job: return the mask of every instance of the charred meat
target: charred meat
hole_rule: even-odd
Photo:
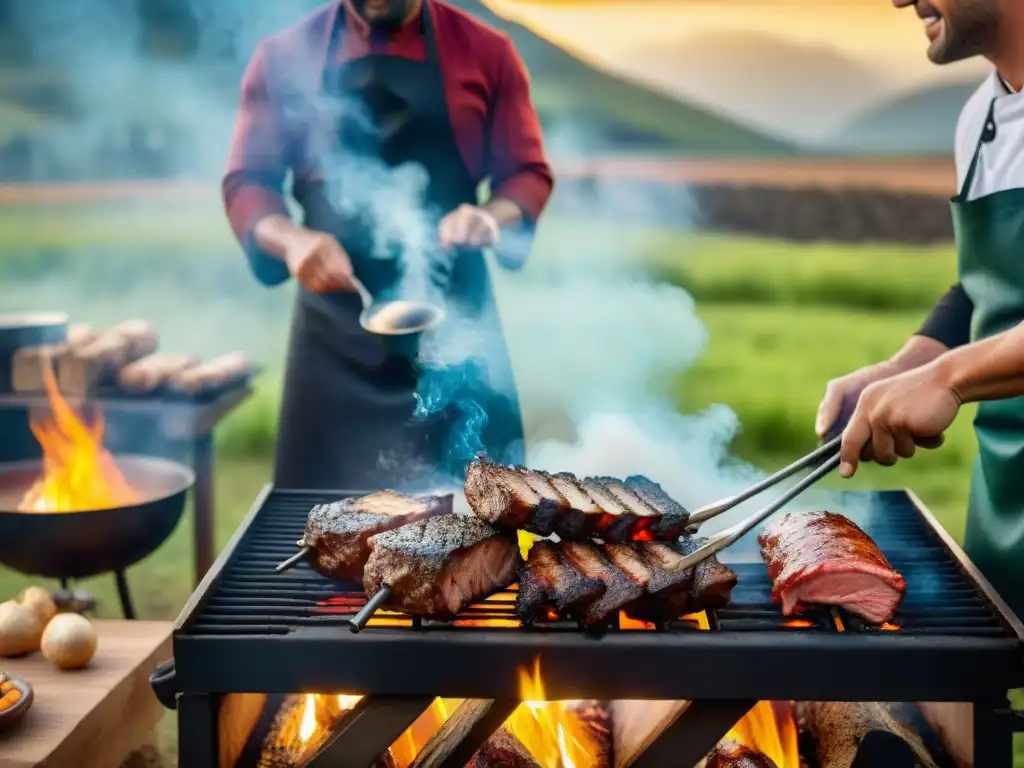
[[[597,545],[587,542],[561,542],[562,551],[567,560],[584,576],[602,584],[604,589],[598,598],[581,607],[579,614],[580,621],[584,626],[593,627],[604,623],[621,608],[644,595],[645,588],[625,575],[605,556]]]
[[[682,571],[687,578],[676,587],[644,597],[625,607],[626,615],[637,620],[652,622],[670,621],[690,613],[721,608],[730,602],[732,590],[737,582],[737,574],[713,557],[698,564],[695,568]],[[660,545],[656,551],[660,567],[670,573],[679,572],[675,564],[705,543],[707,539],[684,537],[672,545]]]
[[[853,522],[841,515],[824,511],[791,513],[768,523],[757,538],[772,582],[772,600],[781,605],[786,616],[798,613],[805,604],[836,605],[860,616],[868,622],[877,624],[892,620],[905,593],[906,585],[904,578],[894,570],[871,538]]]
[[[508,586],[515,580],[518,551],[516,537],[472,517],[452,514],[433,517],[373,536],[369,539],[370,555],[365,566],[363,585],[368,599],[387,585],[391,593],[385,605],[389,608],[411,615],[436,618],[453,618],[470,603]]]
[[[643,477],[631,477],[623,481],[608,477],[591,477],[580,479],[569,473],[551,474],[537,470],[501,465],[479,456],[468,468],[465,486],[467,500],[473,511],[481,520],[505,528],[523,529],[545,537],[553,533],[563,540],[581,540],[595,538],[614,543],[655,540],[671,541],[683,532],[688,516],[686,510],[670,498],[658,484]]]
[[[558,544],[543,539],[533,544],[525,561],[516,568],[519,587],[516,600],[516,612],[519,619],[525,623],[535,620],[545,608],[552,607],[560,612],[570,612],[597,599],[605,590],[604,584],[598,580],[584,576],[562,553]]]
[[[452,494],[417,499],[408,497],[391,490],[386,490],[359,497],[316,506],[310,511],[301,545],[312,549],[311,563],[315,570],[328,578],[358,583],[362,581],[364,565],[370,553],[368,541],[371,536],[437,515],[452,513]]]

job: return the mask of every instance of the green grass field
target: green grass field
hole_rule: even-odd
[[[952,248],[804,246],[731,237],[685,234],[552,220],[545,225],[534,255],[535,270],[587,267],[611,259],[689,290],[709,334],[707,347],[694,365],[678,375],[672,386],[680,408],[689,413],[718,402],[735,410],[743,427],[732,446],[736,456],[770,470],[814,446],[812,427],[816,407],[827,379],[890,355],[914,331],[935,298],[956,278]],[[135,311],[151,318],[172,342],[182,344],[243,346],[269,365],[255,397],[227,420],[217,435],[220,454],[217,541],[222,546],[268,476],[280,382],[280,359],[287,325],[288,293],[265,291],[253,285],[222,224],[196,205],[164,210],[145,208],[0,209],[0,307],[59,306],[83,317],[111,322]],[[974,450],[969,413],[963,413],[943,448],[892,468],[867,467],[853,482],[860,488],[913,488],[956,538],[962,537],[970,464]],[[149,560],[128,574],[144,617],[173,617],[191,591],[190,524],[188,517],[169,542]],[[101,577],[83,585],[102,599],[101,614],[117,614],[112,580]],[[0,600],[33,581],[0,569]],[[1024,746],[1017,764],[1024,766]]]

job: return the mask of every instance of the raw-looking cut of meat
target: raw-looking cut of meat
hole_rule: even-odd
[[[839,606],[873,624],[888,622],[895,615],[906,589],[904,577],[894,570],[871,538],[854,523],[842,515],[825,511],[789,513],[767,524],[758,537],[762,556],[772,582],[772,600],[782,606],[783,613],[788,616],[800,612],[804,605],[813,604]]]
[[[602,582],[585,576],[563,556],[558,544],[541,539],[533,544],[525,561],[517,567],[517,578],[519,586],[516,602],[517,617],[526,624],[542,616],[542,610],[550,606],[561,612],[571,612],[579,606],[595,601],[606,590]]]
[[[318,572],[331,579],[361,583],[364,565],[370,553],[368,540],[373,535],[433,516],[452,513],[453,494],[416,499],[390,490],[383,490],[363,496],[315,506],[309,512],[306,528],[300,545],[312,548],[311,566]]]
[[[451,514],[431,518],[372,536],[369,541],[371,552],[365,566],[363,583],[368,599],[385,586],[390,587],[390,597],[385,603],[386,607],[411,615],[445,619],[453,618],[471,603],[508,586],[515,580],[518,548],[515,536],[485,523],[474,517]]]
[[[587,477],[581,479],[565,471],[553,474],[528,468],[502,465],[479,456],[468,467],[465,485],[466,498],[474,514],[485,522],[505,528],[523,529],[543,537],[555,534],[563,541],[578,541],[594,538],[610,543],[637,541],[672,541],[684,532],[688,516],[687,511],[669,497],[659,485],[643,477],[630,477],[623,481],[610,477]]]

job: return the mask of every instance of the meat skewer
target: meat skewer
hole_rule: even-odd
[[[346,499],[328,504],[314,506],[309,513],[303,538],[297,542],[300,551],[277,566],[275,571],[281,573],[308,556],[313,556],[313,568],[328,578],[359,583],[362,579],[364,564],[370,553],[367,539],[376,534],[435,515],[452,513],[453,494],[415,499],[390,490],[384,490],[361,497]]]
[[[821,511],[788,514],[768,525],[757,537],[772,584],[771,600],[782,605],[784,615],[799,613],[803,603],[837,605],[876,625],[893,619],[906,589],[905,579],[896,572],[871,538],[853,522],[839,514]]]
[[[409,615],[444,619],[453,618],[473,601],[509,585],[514,581],[519,549],[515,536],[468,516],[451,514],[432,517],[372,536],[369,540],[371,552],[364,569],[363,586],[370,602],[349,622],[352,632],[360,632],[377,608],[387,606]]]
[[[842,440],[841,435],[823,444],[809,454],[794,462],[737,494],[701,507],[690,515],[687,528],[695,531],[703,522],[718,516],[770,488],[800,471],[814,466],[838,452]]]
[[[694,567],[705,560],[715,555],[737,541],[758,525],[777,512],[804,491],[838,467],[840,460],[838,445],[831,447],[835,454],[770,504],[741,521],[708,538],[705,543],[683,558],[678,567],[685,568]]]
[[[481,455],[468,467],[465,486],[467,500],[476,517],[503,528],[525,530],[543,537],[555,534],[562,540],[585,540],[592,537],[615,543],[642,540],[671,541],[683,533],[688,517],[686,510],[668,496],[657,483],[642,477],[631,477],[624,480],[607,477],[591,477],[580,479],[569,473],[552,474],[528,468],[505,466],[488,460]]]

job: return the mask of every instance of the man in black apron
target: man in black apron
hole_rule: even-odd
[[[844,432],[841,474],[852,477],[860,460],[874,460],[887,466],[914,454],[916,445],[936,446],[964,402],[980,402],[975,423],[979,449],[972,480],[965,547],[968,554],[1018,615],[1024,615],[1024,364],[1024,190],[1024,166],[1019,159],[1024,147],[1024,63],[1017,58],[1024,47],[1024,7],[1014,0],[893,0],[897,7],[915,5],[931,42],[928,56],[938,64],[984,54],[997,68],[968,102],[959,120],[956,151],[961,190],[951,203],[959,260],[960,283],[943,298],[923,327],[894,359],[832,382],[819,411],[818,434],[828,433],[847,404],[858,403]]]
[[[431,476],[460,476],[476,450],[508,463],[524,461],[523,428],[513,378],[482,247],[498,245],[500,229],[511,229],[520,253],[504,256],[516,265],[552,186],[523,67],[505,38],[462,12],[435,0],[346,0],[322,8],[295,27],[263,42],[250,64],[225,192],[229,216],[259,280],[274,285],[293,275],[298,281],[277,446],[275,483],[282,487],[361,489],[409,484]],[[425,172],[425,191],[414,212],[430,223],[429,271],[433,295],[443,297],[449,318],[425,343],[427,349],[457,349],[455,360],[411,359],[359,326],[360,303],[349,278],[354,273],[378,300],[401,293],[403,268],[423,254],[405,254],[401,243],[382,243],[381,219],[389,212],[373,205],[376,184],[388,185],[413,164]],[[293,194],[304,213],[303,226],[293,224],[284,207],[281,188],[287,169],[294,173]],[[477,189],[488,178],[495,193],[485,206],[477,207]]]

